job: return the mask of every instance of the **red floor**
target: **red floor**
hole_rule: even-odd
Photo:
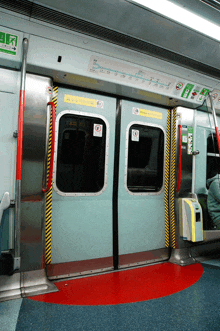
[[[158,298],[170,295],[188,288],[199,280],[203,273],[203,269],[201,264],[195,264],[183,267],[169,263],[165,263],[155,265],[114,272],[106,274],[81,278],[54,283],[60,291],[53,293],[31,297],[32,300],[65,305],[111,305],[136,302],[144,301]]]

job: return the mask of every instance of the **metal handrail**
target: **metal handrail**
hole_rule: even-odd
[[[56,112],[56,108],[54,103],[52,102],[48,102],[47,105],[51,105],[52,109],[52,134],[51,151],[50,165],[49,176],[47,186],[46,188],[42,188],[42,190],[44,193],[48,192],[52,184],[53,171],[54,155],[55,136],[55,130]]]

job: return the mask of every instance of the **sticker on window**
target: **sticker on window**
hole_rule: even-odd
[[[139,130],[133,130],[132,128],[132,132],[131,139],[133,141],[139,141]]]
[[[94,124],[93,132],[93,136],[100,137],[102,137],[103,129],[103,125],[99,124]]]

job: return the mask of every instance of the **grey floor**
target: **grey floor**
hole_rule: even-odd
[[[220,330],[220,259],[211,259],[202,262],[203,268],[203,275],[195,284],[184,290],[168,296],[157,299],[134,303],[104,306],[72,306],[40,302],[27,299],[19,299],[0,303],[0,330],[5,331],[38,330],[43,331],[54,330],[107,331],[157,330],[184,331],[188,330],[193,331],[209,331]]]

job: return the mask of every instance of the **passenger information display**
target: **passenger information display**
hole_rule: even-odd
[[[162,90],[165,93],[172,90],[176,82],[176,80],[171,77],[159,74],[156,72],[143,70],[136,67],[115,61],[94,56],[92,56],[90,60],[89,67],[89,71],[110,78],[115,79],[124,83],[139,85],[141,88],[157,92]]]
[[[143,70],[137,66],[131,65],[118,61],[93,55],[90,59],[88,70],[89,72],[104,78],[126,85],[134,86],[139,94],[143,94],[144,91],[147,91],[187,101],[199,104],[201,105],[211,90],[211,88],[177,77],[157,72],[156,70],[150,69]],[[215,104],[215,107],[220,108],[220,92],[216,90],[212,97]]]

